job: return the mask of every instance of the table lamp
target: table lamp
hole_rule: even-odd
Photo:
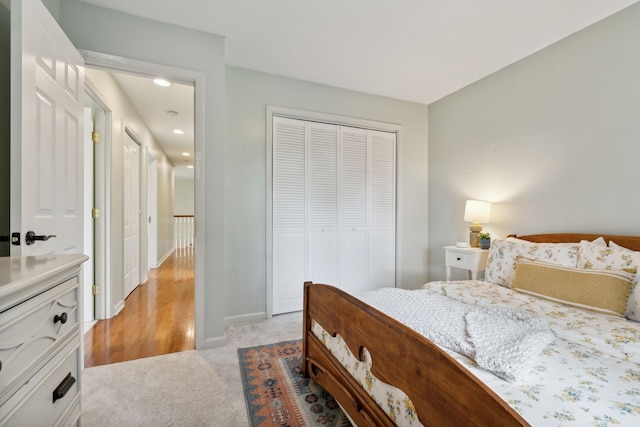
[[[489,222],[490,217],[491,203],[487,201],[473,200],[467,200],[465,205],[464,220],[466,222],[471,222],[470,228],[469,241],[470,247],[479,247],[479,235],[482,230],[482,226],[480,224]]]

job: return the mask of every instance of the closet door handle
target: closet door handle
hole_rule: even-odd
[[[76,381],[76,379],[72,376],[71,371],[56,388],[53,392],[53,404],[57,400],[63,398],[66,394],[71,388]]]

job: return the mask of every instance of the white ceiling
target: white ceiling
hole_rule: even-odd
[[[171,87],[161,87],[152,82],[151,78],[119,73],[112,73],[116,81],[126,95],[166,154],[176,168],[176,175],[194,176],[192,172],[186,170],[188,165],[194,166],[194,90],[193,86],[172,82]],[[182,130],[185,134],[179,135],[174,133],[175,128]],[[188,153],[189,157],[182,154]]]
[[[631,0],[325,0],[312,2],[305,0],[83,0],[88,3],[172,24],[225,36],[226,64],[332,86],[426,104],[431,103],[541,49],[638,1]]]

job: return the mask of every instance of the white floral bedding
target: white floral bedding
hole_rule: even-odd
[[[529,376],[520,382],[511,383],[477,367],[472,360],[453,352],[447,351],[491,388],[526,419],[532,426],[623,426],[640,425],[640,323],[613,316],[600,314],[523,294],[483,281],[430,282],[417,292],[445,295],[466,303],[523,309],[545,317],[557,338],[544,349]],[[312,330],[355,377],[359,378],[364,387],[399,425],[419,425],[412,404],[402,392],[387,385],[382,385],[370,374],[367,363],[358,362],[340,338],[333,339],[316,323]]]

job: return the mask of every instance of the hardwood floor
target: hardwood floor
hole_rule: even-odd
[[[194,327],[194,255],[192,249],[173,253],[158,269],[149,271],[149,281],[140,285],[127,297],[124,309],[112,319],[99,320],[85,335],[85,367],[96,366],[159,355],[189,350],[195,348]]]

